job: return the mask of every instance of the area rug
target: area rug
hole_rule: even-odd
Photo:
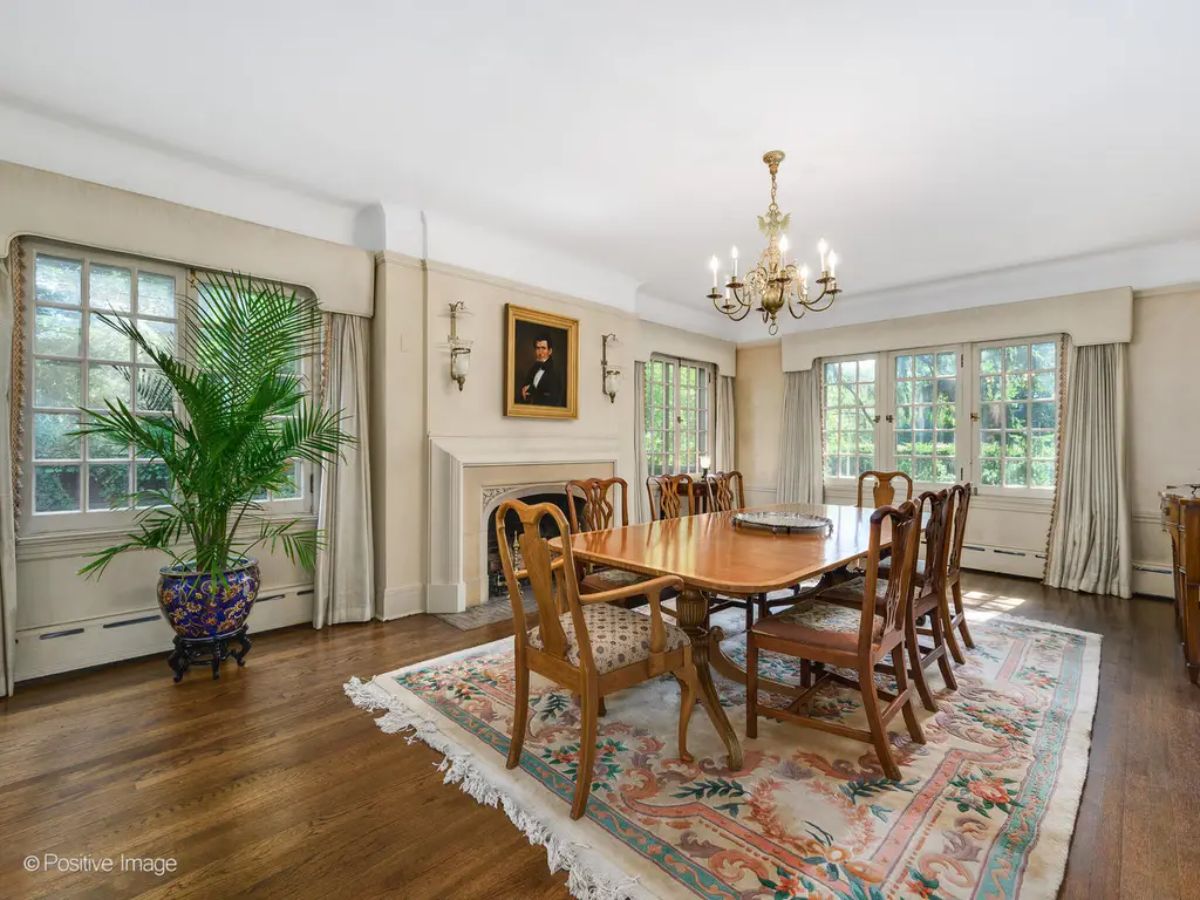
[[[1061,882],[1087,768],[1100,662],[1100,636],[1003,615],[971,623],[978,646],[958,670],[959,691],[937,693],[939,713],[920,712],[927,744],[913,744],[897,718],[891,738],[904,778],[897,782],[886,779],[868,745],[760,718],[758,739],[744,740],[745,767],[730,772],[717,734],[700,708],[691,719],[691,764],[678,760],[675,736],[679,697],[675,682],[665,677],[607,698],[587,815],[575,823],[567,815],[577,773],[579,710],[571,695],[534,677],[529,731],[519,770],[505,769],[514,690],[511,638],[344,686],[359,707],[388,711],[376,720],[385,733],[408,733],[444,754],[445,777],[482,803],[501,807],[531,841],[546,846],[551,870],[567,869],[569,892],[580,898],[704,897],[755,900],[926,898],[1051,898]],[[833,689],[817,702],[815,714],[865,727],[857,693]],[[722,678],[720,696],[737,732],[744,735],[744,688]],[[763,668],[773,678],[795,677],[797,669],[789,659],[763,654]],[[733,636],[722,646],[736,659],[744,654],[744,636]]]

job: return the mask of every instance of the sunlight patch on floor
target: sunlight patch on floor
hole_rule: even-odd
[[[1013,596],[1009,596],[974,590],[963,592],[964,603],[968,610],[970,620],[984,622],[989,620],[1000,614],[1011,612],[1025,603],[1027,598]]]

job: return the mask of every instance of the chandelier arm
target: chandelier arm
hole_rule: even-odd
[[[725,286],[730,290],[731,297],[741,306],[748,307],[752,306],[752,302],[745,297],[746,292],[744,282],[741,288],[733,287],[729,285]]]
[[[789,297],[787,305],[787,309],[795,319],[801,319],[809,309],[808,304],[804,301],[800,301],[800,312],[796,312],[795,303],[792,297]]]
[[[735,314],[725,313],[733,322],[740,322],[748,315],[751,310],[751,305],[747,303],[743,305],[742,310],[739,314]]]
[[[830,308],[834,302],[839,291],[830,291],[825,287],[816,299],[809,302],[805,302],[804,305],[809,311],[817,312],[821,312]],[[818,305],[828,296],[829,299],[822,305]]]

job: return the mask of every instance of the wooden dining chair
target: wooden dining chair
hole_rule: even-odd
[[[678,682],[682,691],[677,743],[681,760],[691,761],[685,744],[690,717],[700,691],[689,638],[681,628],[663,621],[660,595],[667,589],[683,590],[683,581],[675,576],[662,576],[632,587],[588,595],[580,595],[566,518],[554,503],[529,505],[510,499],[501,505],[496,517],[499,548],[515,621],[515,705],[507,766],[510,770],[520,764],[528,717],[530,672],[536,672],[580,697],[582,734],[571,817],[577,820],[584,814],[592,782],[600,707],[604,696],[669,672]],[[522,524],[517,542],[526,568],[517,571],[503,532],[505,518],[511,509]],[[644,593],[649,599],[650,615],[643,615],[611,604],[629,593]],[[539,625],[531,629],[527,625],[520,582],[528,580],[537,604]],[[543,520],[551,519],[550,537],[543,535]],[[550,546],[552,537],[561,537],[561,548]]]
[[[707,475],[705,479],[708,489],[710,500],[709,512],[729,512],[746,508],[744,478],[741,472],[737,470],[727,472],[718,472]]]
[[[649,476],[646,481],[652,519],[657,520],[679,518],[684,515],[690,515],[695,509],[695,495],[691,476],[684,474],[675,475],[665,474],[656,476]],[[685,498],[687,503],[685,512],[684,505]]]
[[[568,513],[571,533],[578,533],[629,526],[628,484],[622,477],[592,478],[567,481],[564,489],[568,499]],[[592,594],[629,586],[649,580],[648,576],[613,567],[581,564],[577,570],[581,594]],[[639,595],[621,601],[628,608],[645,604],[645,598]]]
[[[914,502],[906,501],[898,508],[887,506],[875,510],[870,519],[870,539],[865,574],[798,603],[786,611],[759,620],[747,635],[747,690],[746,737],[755,739],[759,714],[872,744],[887,778],[899,781],[901,774],[889,745],[887,723],[900,711],[913,741],[926,742],[914,710],[905,661],[906,627],[915,573],[920,522]],[[799,658],[802,662],[801,684],[804,689],[788,707],[763,706],[758,701],[758,654],[764,650]],[[861,692],[869,730],[864,730],[802,713],[823,685],[830,682],[847,685]],[[902,577],[884,581],[878,574],[884,521],[890,525],[892,551]],[[890,660],[897,687],[895,694],[878,689],[875,679],[875,667]],[[860,609],[851,609],[828,598],[855,592],[861,599]],[[823,664],[815,681],[811,680],[810,664],[814,662]],[[854,670],[857,680],[841,675],[835,668]]]
[[[945,630],[948,645],[955,662],[961,664],[966,661],[955,634],[956,628],[967,648],[976,647],[967,624],[961,586],[962,568],[962,554],[973,487],[971,483],[953,485],[948,491],[952,507],[950,515],[953,531],[947,559],[946,583],[952,605],[943,606]]]
[[[912,478],[906,473],[898,471],[884,472],[869,470],[860,474],[857,481],[857,489],[856,506],[864,509],[864,485],[869,480],[873,480],[872,495],[872,509],[893,504],[896,494],[895,479],[900,479],[905,485],[905,502],[913,498],[914,484]]]

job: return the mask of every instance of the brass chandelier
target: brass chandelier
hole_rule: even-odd
[[[758,227],[768,240],[768,244],[754,268],[746,274],[744,282],[739,280],[737,246],[733,247],[731,253],[732,274],[722,293],[719,283],[719,262],[715,254],[710,260],[713,282],[712,292],[707,295],[717,310],[735,321],[742,321],[753,308],[761,312],[764,324],[769,323],[769,333],[774,336],[778,331],[777,315],[785,306],[794,318],[799,319],[808,311],[820,312],[829,308],[840,291],[836,278],[837,256],[822,239],[819,243],[820,275],[815,281],[821,288],[820,295],[810,299],[808,285],[809,271],[806,265],[798,266],[788,260],[789,243],[786,232],[790,221],[790,214],[781,213],[776,201],[778,167],[786,155],[781,150],[764,153],[763,160],[769,168],[771,180],[770,203],[765,216],[758,216]]]

